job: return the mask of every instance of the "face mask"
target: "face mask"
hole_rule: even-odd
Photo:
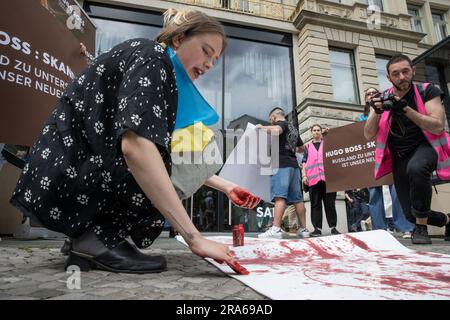
[[[193,123],[201,122],[206,125],[210,126],[218,122],[219,118],[218,114],[216,112],[203,97],[189,77],[186,71],[176,55],[173,49],[167,46],[167,52],[175,70],[177,87],[178,89],[178,105],[175,125],[175,129],[183,128],[195,124]]]

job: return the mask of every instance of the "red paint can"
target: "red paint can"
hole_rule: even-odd
[[[233,245],[234,247],[239,246],[244,246],[244,225],[242,224],[237,224],[239,225],[234,225],[233,230]]]

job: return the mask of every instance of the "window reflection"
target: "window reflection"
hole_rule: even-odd
[[[440,41],[443,39],[447,36],[446,27],[446,21],[445,23],[444,15],[440,13],[432,12],[433,26],[434,24],[435,33],[437,40]]]
[[[330,48],[330,59],[332,78],[334,100],[341,102],[359,104],[359,98],[357,86],[354,61],[352,52],[347,50]]]
[[[96,54],[99,55],[107,51],[116,45],[126,40],[136,38],[142,38],[155,39],[160,29],[159,27],[123,22],[101,19],[97,18],[93,18],[93,20],[97,26],[96,41]]]
[[[389,89],[392,85],[388,79],[387,78],[387,71],[386,66],[390,58],[385,56],[378,56],[377,54],[376,59],[376,64],[377,74],[379,82],[379,88],[380,90],[384,90]]]
[[[413,31],[422,32],[423,32],[421,21],[420,13],[418,8],[412,7],[408,7],[408,14],[411,15],[411,28]]]
[[[236,39],[230,39],[228,48],[225,54],[225,86],[224,127],[229,128],[231,122],[236,120],[246,115],[261,120],[266,120],[268,116],[268,112],[275,106],[282,106],[288,114],[293,107],[291,68],[289,53],[290,48]]]
[[[364,0],[365,4],[369,5],[370,6],[377,6],[379,9],[379,11],[383,11],[383,4],[382,0]]]

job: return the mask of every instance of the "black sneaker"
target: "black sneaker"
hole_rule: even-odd
[[[446,224],[445,229],[445,235],[444,237],[445,241],[450,241],[450,222]],[[448,215],[450,219],[450,214],[448,214]]]
[[[322,235],[321,230],[316,228],[315,228],[313,232],[311,233],[310,234],[311,237],[317,237]]]
[[[334,226],[331,230],[331,234],[333,235],[337,235],[341,234]]]
[[[416,224],[415,228],[412,234],[412,238],[411,239],[413,244],[432,244],[432,242],[428,234],[426,225],[420,225]]]

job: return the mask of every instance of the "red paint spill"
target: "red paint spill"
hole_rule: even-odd
[[[316,251],[316,252],[321,258],[328,259],[337,259],[341,258],[339,256],[328,252],[318,245],[311,241],[308,241],[309,246]]]
[[[431,280],[443,282],[446,284],[446,287],[450,287],[450,276],[449,274],[445,274],[438,272],[434,273],[428,272],[423,272],[417,271],[413,273],[419,276],[428,280]]]
[[[423,285],[423,284],[412,281],[409,279],[399,278],[387,276],[382,276],[381,279],[381,283],[385,285],[387,285],[391,287],[391,289],[400,290],[415,294],[422,294],[432,289],[434,289],[434,287]]]
[[[408,262],[409,264],[419,266],[436,267],[441,267],[442,265],[442,263],[434,262],[422,262],[416,261],[418,262]]]
[[[307,256],[307,250],[303,249],[303,250],[294,249],[289,246],[288,245],[287,241],[281,241],[279,244],[280,246],[289,250],[291,252],[288,254],[292,255],[296,255]]]
[[[267,273],[270,271],[268,270],[253,270],[250,272],[255,273]]]
[[[365,243],[361,240],[354,237],[350,235],[345,235],[346,237],[347,238],[351,240],[352,244],[357,246],[364,250],[368,251],[372,251],[371,250],[366,243]]]
[[[394,254],[390,255],[383,255],[382,258],[384,258],[394,260],[406,260],[410,257],[408,257],[404,255],[397,255]]]
[[[420,258],[424,256],[449,259],[446,255],[424,252],[417,252],[415,256],[408,254],[388,254],[372,250],[365,242],[347,234],[346,239],[352,244],[354,248],[358,247],[374,254],[367,257],[357,255],[352,257],[351,247],[339,247],[339,243],[330,244],[320,241],[302,240],[302,245],[308,245],[296,248],[297,241],[280,241],[278,250],[273,251],[260,247],[253,250],[255,257],[239,260],[244,264],[248,264],[268,266],[269,270],[251,270],[256,274],[289,274],[293,272],[303,272],[306,277],[327,287],[353,287],[361,290],[376,291],[386,290],[390,292],[409,295],[414,294],[431,294],[449,298],[445,291],[450,287],[450,274],[432,271],[444,267],[445,262],[423,261],[419,260],[435,260]],[[376,263],[377,269],[370,271],[357,270],[357,264],[364,263]],[[396,264],[404,264],[418,270],[425,270],[428,272],[416,271],[401,271],[398,275],[395,268]],[[344,268],[337,268],[335,264],[339,265]],[[343,253],[339,257],[336,253]],[[351,281],[347,282],[346,277]]]

